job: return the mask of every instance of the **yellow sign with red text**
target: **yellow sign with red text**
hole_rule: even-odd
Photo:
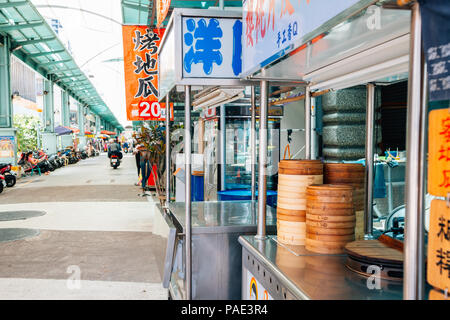
[[[448,109],[441,109],[439,110],[434,110],[429,113],[429,137],[428,170],[428,193],[435,196],[447,197],[450,192],[450,113]]]
[[[130,121],[141,121],[149,120],[160,121],[165,120],[166,110],[166,104],[158,102],[158,62],[157,51],[165,31],[165,29],[152,29],[146,26],[123,26],[124,66],[127,119]],[[173,120],[173,103],[170,107],[171,120]]]
[[[434,287],[443,290],[450,289],[450,207],[445,200],[434,200],[431,202],[430,215],[430,224],[428,237],[427,274],[427,281]]]

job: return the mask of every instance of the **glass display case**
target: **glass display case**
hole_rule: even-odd
[[[250,138],[251,122],[250,118],[228,117],[226,120],[226,152],[225,175],[225,190],[238,189],[250,189],[251,185],[251,143]],[[277,169],[280,158],[280,119],[272,119],[268,124],[268,169],[267,190],[277,190]],[[259,148],[259,131],[258,133],[259,123],[257,122],[256,127],[257,143],[256,148]]]
[[[213,201],[218,200],[217,195],[217,191],[221,191],[221,179],[225,178],[224,185],[224,190],[247,189],[251,189],[251,122],[249,106],[229,106],[226,108],[225,131],[225,177],[220,177],[220,127],[219,108],[209,116],[204,118],[204,147],[203,152],[205,156],[205,201]],[[269,119],[268,126],[268,169],[267,190],[277,190],[277,182],[278,178],[277,171],[280,158],[280,127],[281,117],[274,117]],[[259,124],[257,118],[256,127],[256,148],[258,148],[259,138]],[[256,161],[258,164],[258,157]]]

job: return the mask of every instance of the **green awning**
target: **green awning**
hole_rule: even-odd
[[[156,25],[156,8],[153,10],[152,4],[156,1],[142,0],[121,0],[122,6],[122,12],[123,24],[130,25],[147,25],[152,26]],[[169,13],[163,24],[165,26],[168,22],[173,8],[184,8],[207,9],[213,6],[218,6],[219,1],[217,0],[208,1],[188,0],[172,0],[171,3]],[[224,0],[225,7],[242,7],[242,0]]]
[[[100,96],[91,82],[78,66],[69,52],[62,43],[56,34],[41,15],[32,3],[28,0],[0,0],[0,39],[7,35],[11,40],[13,54],[30,67],[44,77],[53,81],[61,88],[66,91],[76,100],[80,103],[89,107],[94,114],[98,115],[117,129],[123,130],[122,126]]]

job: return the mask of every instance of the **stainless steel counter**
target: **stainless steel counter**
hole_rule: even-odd
[[[278,243],[275,236],[269,236],[266,240],[260,241],[251,236],[242,236],[238,238],[243,248],[243,280],[242,299],[251,298],[252,282],[250,278],[254,277],[272,298],[285,300],[296,299],[332,300],[349,300],[353,299],[364,300],[380,299],[387,300],[402,299],[402,283],[396,282],[380,281],[379,289],[368,289],[368,279],[349,270],[345,265],[347,255],[326,255],[309,252],[304,246],[291,246]]]
[[[238,236],[256,234],[257,201],[220,201],[218,202],[192,202],[192,299],[219,299],[230,300],[241,299],[242,248],[238,241]],[[166,241],[167,245],[166,252],[160,254],[161,258],[166,256],[164,265],[163,278],[168,280],[163,284],[168,287],[171,298],[176,299],[185,299],[185,240],[184,236],[185,224],[185,208],[184,203],[170,203],[167,216],[161,209],[155,220],[155,226],[162,230],[172,230],[171,225],[175,226],[176,234],[173,238],[168,231],[162,239],[174,239],[174,241]],[[267,234],[276,234],[276,210],[267,206]]]
[[[241,232],[245,233],[254,231],[257,223],[256,219],[257,215],[257,201],[219,201],[215,202],[192,202],[192,233],[196,234],[226,232]],[[184,230],[185,224],[185,202],[169,203],[169,209],[171,213]],[[267,206],[267,226],[270,228],[276,227],[276,211],[274,208]]]

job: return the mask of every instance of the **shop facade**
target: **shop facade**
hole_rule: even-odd
[[[184,92],[185,104],[183,141],[196,141],[194,149],[200,160],[195,164],[190,143],[183,146],[184,172],[203,171],[205,198],[192,203],[191,175],[184,173],[184,201],[171,203],[170,191],[159,218],[162,242],[167,244],[162,270],[165,284],[174,299],[427,299],[431,288],[425,277],[426,240],[433,221],[429,204],[441,195],[426,192],[427,86],[422,57],[421,13],[418,1],[403,6],[395,1],[348,0],[328,8],[322,0],[310,3],[277,2],[273,8],[269,2],[243,0],[243,13],[232,18],[242,18],[242,68],[238,74],[227,78],[207,77],[207,71],[214,70],[214,62],[203,73],[190,77],[191,67],[199,68],[203,65],[193,57],[188,68],[185,60],[193,41],[194,29],[201,20],[209,27],[212,20],[235,14],[226,12],[175,10],[160,49],[160,100],[170,99],[174,92]],[[374,263],[349,261],[348,248],[340,254],[317,254],[300,245],[285,244],[277,238],[276,207],[269,200],[269,190],[276,191],[279,180],[278,161],[286,159],[321,160],[324,164],[343,163],[363,164],[363,241],[376,241],[384,234],[402,245],[393,258]],[[227,186],[248,191],[249,198],[241,201],[221,201],[220,196]],[[191,125],[191,104],[201,115],[194,131]],[[240,289],[236,294],[238,282],[230,280],[237,267],[241,276]],[[175,179],[168,170],[166,190],[172,190]],[[298,128],[290,118],[295,116],[304,121]],[[371,276],[379,270],[381,277],[370,285]],[[167,168],[176,158],[167,152]],[[207,257],[213,257],[217,265],[208,263]],[[167,129],[167,145],[170,145],[170,133]],[[289,110],[289,102],[298,107]],[[281,112],[273,111],[281,105]],[[394,248],[387,246],[386,253]]]

